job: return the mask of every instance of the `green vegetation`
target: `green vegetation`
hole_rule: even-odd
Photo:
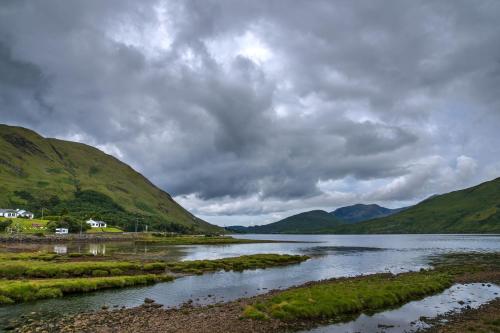
[[[0,223],[6,222],[10,221],[10,223],[6,224],[2,231],[6,231],[7,228],[15,232],[30,233],[45,232],[46,228],[49,221],[47,220],[35,219],[13,218],[8,218],[0,217]]]
[[[133,231],[137,222],[139,231],[145,230],[145,224],[152,230],[184,233],[221,232],[221,229],[195,217],[174,201],[169,194],[156,187],[144,177],[127,165],[95,148],[83,144],[41,137],[37,133],[23,128],[4,125],[0,125],[0,149],[3,153],[0,159],[0,208],[25,208],[40,216],[43,207],[45,215],[69,216],[78,220],[90,218],[103,220],[126,231]]]
[[[397,214],[382,218],[363,222],[353,225],[337,227],[331,231],[335,233],[375,233],[379,234],[404,233],[500,233],[500,178],[466,189],[432,197]]]
[[[145,275],[106,277],[81,278],[61,279],[39,280],[3,281],[0,282],[0,304],[9,304],[19,302],[23,302],[46,298],[54,298],[61,297],[67,294],[83,292],[87,292],[110,288],[118,288],[139,285],[150,284],[158,282],[172,281],[174,277],[162,275],[147,274]]]
[[[45,260],[50,261],[63,256],[54,253],[40,252],[30,252],[14,253],[6,252],[4,253],[0,253],[0,262],[2,262],[12,260]]]
[[[165,263],[143,264],[133,262],[111,261],[53,262],[33,260],[9,260],[7,261],[0,261],[0,277],[12,279],[17,278],[50,278],[94,276],[124,275],[124,271],[128,274],[139,274],[144,271],[155,271],[160,272],[165,270]]]
[[[236,257],[212,260],[200,260],[176,262],[167,264],[167,268],[173,272],[179,273],[200,274],[207,272],[222,270],[229,271],[241,271],[249,269],[255,269],[273,267],[299,263],[310,258],[308,256],[296,255],[263,254],[258,254],[254,255],[247,255]]]
[[[395,276],[388,274],[380,274],[356,278],[346,278],[295,288],[280,293],[263,302],[248,306],[244,311],[243,315],[249,318],[262,319],[272,317],[287,321],[296,320],[317,320],[338,319],[342,317],[359,313],[364,311],[369,312],[391,307],[441,291],[451,286],[453,281],[450,274],[438,272],[420,272],[403,274]]]

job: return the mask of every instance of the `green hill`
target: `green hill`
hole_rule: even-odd
[[[273,223],[265,225],[249,227],[233,226],[235,227],[226,227],[227,230],[236,232],[257,233],[263,234],[272,233],[286,233],[290,234],[311,233],[322,233],[342,223],[334,216],[326,211],[318,210],[314,210],[294,215]]]
[[[500,177],[473,187],[445,194],[433,196],[399,213],[385,217],[358,223],[353,225],[346,225],[337,227],[331,230],[332,233],[366,233],[383,234],[406,233],[500,233]]]
[[[25,208],[33,211],[39,217],[43,208],[45,215],[68,215],[83,219],[91,217],[104,220],[125,230],[134,230],[137,221],[141,231],[147,223],[150,230],[186,232],[218,232],[222,229],[195,217],[173,200],[171,196],[154,185],[139,173],[117,159],[93,147],[84,144],[43,137],[28,129],[0,124],[0,208]]]
[[[356,204],[351,206],[341,207],[330,213],[339,219],[347,223],[355,223],[372,219],[392,215],[406,209],[406,208],[391,209],[380,206],[376,204]]]

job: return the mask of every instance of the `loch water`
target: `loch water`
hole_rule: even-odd
[[[500,235],[236,235],[240,238],[294,241],[289,243],[264,243],[250,244],[178,246],[155,244],[113,243],[83,244],[31,245],[32,249],[51,251],[61,253],[78,252],[99,255],[112,253],[133,258],[143,257],[167,260],[182,260],[213,259],[260,253],[303,254],[311,256],[310,260],[297,265],[240,272],[218,272],[195,276],[182,277],[171,282],[161,283],[151,286],[101,291],[56,299],[42,300],[21,304],[0,307],[0,326],[4,325],[11,319],[34,312],[40,317],[51,316],[100,309],[104,304],[111,308],[121,306],[131,307],[141,305],[145,297],[151,298],[167,307],[175,307],[191,299],[194,303],[203,304],[223,302],[264,293],[272,289],[281,289],[311,281],[316,281],[329,278],[386,272],[396,273],[419,270],[430,267],[430,261],[433,256],[451,252],[493,252],[500,251]],[[322,332],[349,332],[350,330],[338,330],[334,327],[325,327]]]

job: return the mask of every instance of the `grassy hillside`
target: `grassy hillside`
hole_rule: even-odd
[[[339,208],[332,212],[331,213],[339,219],[347,223],[355,223],[372,219],[391,215],[401,211],[406,208],[392,209],[387,208],[374,204],[357,204],[353,205]]]
[[[306,212],[291,216],[277,222],[265,225],[250,227],[243,229],[241,227],[237,227],[239,232],[244,231],[248,233],[287,233],[291,234],[310,233],[321,233],[343,222],[340,221],[334,216],[325,211],[319,210],[314,210],[312,211]],[[227,230],[232,230],[230,226]]]
[[[343,225],[330,231],[334,233],[390,233],[500,233],[500,177],[473,187],[441,195],[434,196],[397,214],[352,225]]]
[[[197,218],[184,209],[172,199],[170,195],[155,186],[144,177],[129,166],[93,147],[83,144],[42,137],[33,131],[24,128],[0,125],[0,208],[28,208],[40,216],[43,206],[46,215],[72,214],[79,218],[101,218],[127,230],[132,230],[135,226],[135,221],[139,221],[139,230],[147,223],[150,229],[192,232],[201,231],[220,231],[221,229]]]

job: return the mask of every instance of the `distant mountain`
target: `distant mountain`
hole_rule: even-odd
[[[238,226],[226,227],[226,230],[236,232],[240,232],[264,234],[280,233],[297,234],[303,233],[307,234],[314,233],[323,233],[342,223],[334,216],[326,211],[318,210],[314,210],[294,215],[273,223],[259,226],[245,227]]]
[[[392,215],[355,224],[339,226],[331,230],[333,233],[366,234],[422,233],[500,233],[500,177],[473,187],[445,194],[432,196],[414,206]]]
[[[243,226],[228,226],[224,228],[229,232],[234,233],[247,233],[249,227]]]
[[[372,219],[382,217],[388,216],[400,212],[406,208],[391,209],[380,206],[376,204],[357,204],[353,205],[339,208],[330,213],[339,219],[347,223],[355,223]]]
[[[470,188],[440,195],[433,195],[414,206],[397,209],[390,209],[375,205],[365,205],[361,204],[340,208],[330,213],[320,210],[316,210],[297,214],[271,224],[252,227],[235,226],[225,228],[231,232],[264,233],[314,234],[318,233],[333,234],[412,234],[463,233],[467,234],[476,233],[500,233],[500,177]]]
[[[39,216],[43,208],[45,215],[57,215],[66,214],[82,219],[91,217],[101,219],[127,230],[134,230],[137,222],[140,230],[144,229],[147,223],[149,230],[187,232],[220,232],[222,229],[197,218],[174,201],[170,195],[157,187],[142,175],[123,162],[93,147],[79,143],[43,137],[28,129],[0,124],[0,201],[0,208],[23,208],[31,210]]]
[[[371,205],[357,204],[352,206],[342,207],[330,213],[320,210],[316,210],[300,213],[270,224],[250,227],[240,226],[230,226],[225,228],[227,231],[237,233],[284,233],[293,234],[302,233],[306,234],[317,233],[330,233],[337,226],[344,224],[355,223],[376,217],[387,216],[400,211],[405,208],[395,209],[390,209],[373,204]]]

